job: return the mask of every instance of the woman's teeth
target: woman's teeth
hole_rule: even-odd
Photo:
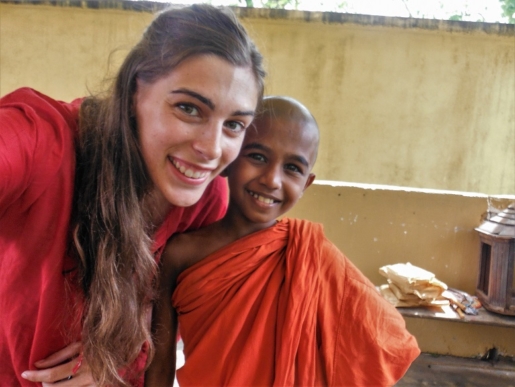
[[[201,171],[195,171],[189,168],[187,168],[183,165],[179,165],[175,160],[172,163],[179,171],[187,177],[190,178],[197,179],[206,177],[208,173],[204,171],[200,172]]]

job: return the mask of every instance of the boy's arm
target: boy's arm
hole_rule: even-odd
[[[177,327],[177,314],[171,303],[171,297],[175,287],[177,275],[177,271],[169,254],[170,250],[168,247],[162,257],[162,265],[159,276],[158,293],[158,298],[154,305],[152,316],[152,326],[153,338],[155,349],[155,355],[145,375],[145,386],[164,386],[168,387],[173,386],[175,377],[176,357]]]

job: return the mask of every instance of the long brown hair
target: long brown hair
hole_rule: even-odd
[[[145,313],[153,296],[152,282],[156,272],[156,263],[150,249],[151,233],[147,212],[142,205],[142,201],[152,184],[139,148],[136,120],[131,113],[137,78],[151,83],[168,74],[184,60],[195,55],[214,54],[237,66],[252,68],[262,96],[264,72],[261,55],[231,11],[206,5],[194,5],[189,7],[169,9],[159,13],[145,32],[140,42],[131,50],[121,67],[109,93],[103,97],[88,97],[81,106],[74,205],[73,250],[79,261],[80,282],[85,296],[85,305],[82,326],[83,352],[99,385],[128,385],[118,372],[136,359],[145,341],[150,344],[149,359],[154,352]]]

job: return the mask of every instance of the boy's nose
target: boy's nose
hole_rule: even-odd
[[[280,166],[271,164],[264,172],[261,177],[260,181],[264,185],[269,189],[277,189],[281,187],[281,170]]]
[[[208,160],[213,160],[221,157],[222,153],[222,146],[223,124],[214,122],[203,126],[201,130],[198,132],[193,140],[193,148],[203,159]]]

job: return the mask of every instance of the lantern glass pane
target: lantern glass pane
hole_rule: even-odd
[[[482,243],[481,254],[480,271],[480,275],[479,279],[478,288],[481,291],[488,297],[489,279],[490,274],[491,252],[491,246],[486,243]]]
[[[513,271],[512,274],[512,280],[511,291],[512,297],[515,297],[515,262],[512,262]],[[513,302],[512,300],[512,305],[515,305]]]

